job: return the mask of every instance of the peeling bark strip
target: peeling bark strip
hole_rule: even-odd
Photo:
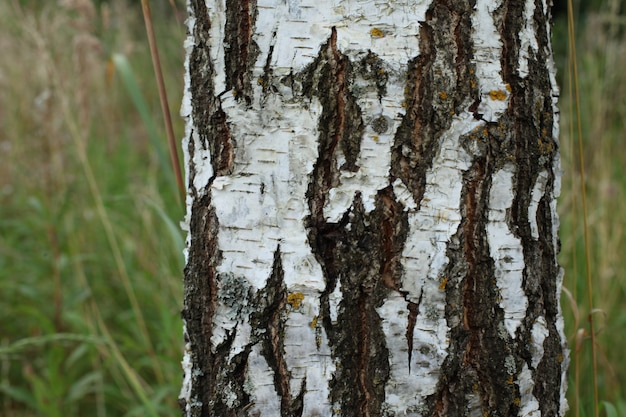
[[[555,200],[560,189],[557,97],[550,41],[548,0],[404,0],[382,3],[357,1],[189,0],[186,91],[181,112],[187,121],[184,144],[188,183],[184,319],[185,331],[184,381],[179,400],[185,417],[273,416],[564,416],[568,359],[559,300],[563,275],[556,261],[558,246]]]

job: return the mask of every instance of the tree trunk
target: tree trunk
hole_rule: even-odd
[[[555,199],[559,190],[557,89],[551,52],[549,0],[314,1],[255,0],[189,0],[186,92],[182,111],[187,120],[185,151],[188,185],[187,209],[188,243],[183,316],[185,328],[184,380],[180,401],[184,416],[563,416],[566,410],[565,390],[568,359],[559,300],[563,276],[556,259],[559,244]]]

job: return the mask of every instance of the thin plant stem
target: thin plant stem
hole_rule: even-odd
[[[594,402],[594,417],[599,417],[599,399],[598,386],[596,342],[593,314],[594,309],[593,304],[593,285],[591,275],[591,262],[588,226],[588,218],[586,192],[584,160],[582,138],[582,131],[579,88],[574,24],[574,20],[572,0],[568,0],[568,35],[570,46],[570,63],[573,75],[576,112],[578,144],[579,164],[583,224],[583,232],[585,252],[585,259],[588,303],[590,312],[588,316],[591,343],[593,378]]]
[[[163,76],[152,21],[151,13],[149,4],[149,0],[142,0],[141,2],[147,36],[149,44],[160,100],[161,107],[164,120],[169,147],[172,166],[176,180],[177,186],[184,201],[185,191],[179,159],[176,142],[173,130],[171,118]]]

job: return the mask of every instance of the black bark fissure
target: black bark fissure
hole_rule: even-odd
[[[213,80],[214,69],[210,56],[210,45],[209,32],[211,24],[205,2],[201,0],[195,0],[191,3],[197,22],[193,32],[196,43],[190,55],[189,62],[189,70],[192,75],[190,85],[193,123],[200,140],[202,148],[210,150],[212,168],[215,175],[228,175],[232,170],[234,155],[233,142],[219,98],[215,94]],[[189,177],[190,190],[193,189],[193,179],[196,171],[191,171]],[[194,146],[193,134],[189,139],[189,147]]]
[[[470,18],[474,2],[466,1],[439,0],[432,3],[420,28],[420,55],[408,62],[407,85],[405,89],[406,113],[396,133],[392,150],[391,179],[399,178],[412,193],[413,197],[419,208],[425,190],[426,172],[430,168],[437,151],[439,138],[450,127],[453,115],[462,112],[468,101],[476,100],[478,93],[473,66],[470,62],[471,43],[469,38],[471,31]]]
[[[332,403],[340,407],[343,416],[380,416],[385,392],[385,383],[389,377],[389,361],[381,319],[375,309],[381,305],[390,289],[398,288],[400,269],[398,258],[406,235],[407,220],[400,204],[396,202],[391,187],[378,192],[374,211],[366,213],[359,192],[354,197],[353,204],[338,223],[327,222],[323,212],[330,190],[338,184],[339,170],[359,170],[356,164],[364,129],[360,110],[350,89],[352,66],[347,57],[336,49],[336,32],[333,28],[329,42],[322,46],[318,57],[304,74],[303,89],[304,95],[316,95],[322,104],[322,113],[319,124],[319,157],[314,165],[306,195],[311,215],[307,219],[308,239],[324,273],[326,287],[319,300],[323,326],[329,339],[333,356],[338,363],[337,370],[330,383]],[[330,316],[329,295],[341,284],[342,297],[336,321],[332,322]],[[371,77],[370,81],[380,91],[384,84],[380,79]],[[342,167],[337,167],[338,152],[342,151],[346,162]],[[374,57],[369,56],[370,63],[373,69],[378,65]]]
[[[273,69],[271,63],[274,50],[274,44],[276,36],[276,30],[272,34],[272,40],[270,44],[265,64],[263,69],[263,73],[257,82],[261,85],[262,89],[264,95],[270,92],[275,92],[275,88],[272,84]]]
[[[264,330],[257,335],[260,339],[261,347],[261,352],[273,372],[274,380],[274,387],[280,399],[281,417],[301,417],[303,412],[303,400],[306,384],[304,380],[301,389],[294,399],[291,392],[290,385],[291,374],[286,363],[284,341],[287,299],[287,289],[284,282],[284,276],[285,272],[282,265],[280,246],[274,252],[274,260],[271,274],[264,288],[257,293],[254,305],[260,307],[251,315],[254,328]]]
[[[541,198],[537,215],[538,231],[540,238],[540,246],[541,262],[546,274],[540,279],[541,293],[541,298],[537,300],[536,306],[540,313],[545,315],[549,333],[543,344],[544,355],[534,374],[535,386],[533,394],[538,398],[543,398],[547,399],[539,404],[542,415],[553,416],[559,415],[560,409],[560,399],[558,394],[561,383],[561,365],[564,358],[564,353],[560,341],[560,336],[556,327],[558,311],[558,304],[556,282],[550,277],[556,277],[559,273],[559,266],[554,262],[557,250],[552,242],[553,234],[553,221],[551,213],[549,198]],[[551,188],[553,184],[549,183],[547,189]]]
[[[333,403],[341,405],[342,415],[379,415],[384,398],[384,387],[389,375],[388,353],[382,328],[382,321],[375,309],[381,305],[389,291],[380,278],[380,258],[371,255],[380,253],[380,235],[377,227],[376,210],[368,214],[362,204],[360,194],[356,194],[349,216],[349,225],[344,229],[342,238],[336,242],[336,256],[334,260],[342,293],[336,325],[326,329],[335,356],[341,365],[331,381],[331,396]]]
[[[217,218],[211,204],[211,200],[209,194],[194,199],[191,211],[190,226],[190,234],[198,238],[192,239],[189,247],[188,260],[184,273],[184,304],[182,315],[186,325],[186,332],[190,346],[193,381],[190,396],[190,404],[186,403],[184,399],[180,399],[180,406],[186,417],[203,417],[211,415],[211,402],[215,396],[217,371],[220,367],[219,359],[214,356],[210,350],[213,327],[212,319],[215,311],[217,290],[216,281],[215,261],[219,258],[216,241],[218,225]],[[185,411],[188,405],[190,409],[188,414]]]
[[[252,70],[259,54],[258,45],[252,40],[257,13],[256,6],[256,0],[226,0],[226,13],[224,48],[225,62],[226,88],[232,92],[238,100],[243,99],[249,106],[252,102]]]

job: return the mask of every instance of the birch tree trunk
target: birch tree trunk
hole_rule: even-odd
[[[555,202],[560,186],[557,95],[550,41],[550,0],[400,0],[396,1],[314,0],[189,0],[186,91],[182,111],[187,123],[184,143],[188,185],[184,320],[186,345],[180,402],[184,416],[345,416],[563,416],[567,407],[565,396],[568,358],[559,299],[562,275],[556,259],[558,244]]]

